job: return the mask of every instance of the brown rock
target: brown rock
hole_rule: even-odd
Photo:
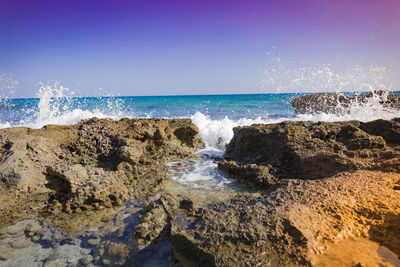
[[[225,160],[219,163],[219,168],[232,176],[262,188],[270,185],[283,178],[308,179],[317,179],[331,176],[343,171],[356,170],[376,170],[398,172],[400,168],[400,119],[394,119],[389,121],[380,120],[364,123],[358,121],[338,122],[284,122],[276,124],[262,125],[261,124],[234,128],[234,136],[228,145],[224,156]]]
[[[60,210],[67,212],[94,209],[99,206],[111,207],[113,205],[120,205],[129,199],[137,197],[144,198],[159,189],[166,174],[166,162],[191,156],[196,149],[203,144],[198,134],[198,129],[187,119],[168,120],[164,119],[122,119],[118,121],[93,118],[74,125],[66,126],[49,125],[37,130],[19,127],[0,130],[0,197],[0,223],[10,220],[12,212],[23,216],[27,213],[46,210],[56,214]]]
[[[400,254],[400,237],[397,233],[400,229],[400,194],[394,192],[392,186],[400,179],[400,174],[377,172],[358,171],[353,173],[342,173],[330,178],[314,180],[283,179],[264,193],[241,193],[229,200],[214,203],[197,210],[195,215],[184,224],[177,218],[172,221],[171,238],[175,250],[195,264],[201,266],[265,266],[310,266],[316,254],[323,253],[337,242],[348,238],[367,237],[390,249],[396,254]],[[376,262],[377,259],[367,260],[374,255],[362,254],[362,250],[358,250],[360,254],[351,254],[357,258],[363,258],[365,262]],[[344,266],[353,266],[347,261],[343,258]],[[334,266],[334,259],[326,266]],[[384,264],[385,260],[381,259],[380,263]]]
[[[400,254],[400,195],[397,190],[400,179],[400,123],[399,118],[388,121],[381,120],[365,123],[354,121],[329,123],[297,122],[286,122],[268,125],[256,125],[235,128],[233,138],[227,147],[223,162],[219,162],[219,168],[234,177],[251,184],[258,189],[258,193],[240,193],[226,201],[218,201],[196,209],[183,220],[178,212],[173,218],[171,224],[171,238],[175,251],[200,266],[309,266],[323,261],[326,266],[335,266],[335,260],[329,261],[329,257],[315,258],[318,254],[340,250],[334,249],[335,243],[352,238],[369,238],[393,253]],[[386,265],[387,259],[376,257],[376,253],[357,255],[362,249],[353,249],[354,259]],[[351,266],[355,263],[343,252],[341,262],[343,266]]]

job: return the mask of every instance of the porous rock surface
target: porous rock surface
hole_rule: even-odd
[[[176,251],[199,266],[321,266],[321,261],[318,256],[340,241],[351,238],[368,238],[389,249],[396,254],[400,253],[400,118],[389,120],[378,120],[365,123],[357,121],[327,123],[299,122],[288,122],[266,125],[256,125],[235,128],[233,138],[227,147],[224,160],[219,163],[219,168],[233,177],[253,186],[254,192],[239,193],[226,201],[217,201],[205,207],[195,209],[183,225],[181,220],[171,219],[171,239]],[[355,262],[344,262],[343,266],[373,266],[377,259],[371,259],[370,254],[365,252],[361,255],[354,255]],[[378,264],[382,266],[397,266],[399,260],[391,262],[383,257]]]
[[[391,172],[400,172],[400,117],[390,120],[377,120],[365,123],[358,121],[334,122],[296,122],[290,121],[274,124],[260,124],[234,128],[234,136],[226,149],[224,160],[219,163],[219,168],[232,176],[257,187],[268,187],[283,178],[310,179],[317,179],[331,176],[344,171],[367,170],[375,170]]]
[[[163,119],[122,119],[118,121],[94,118],[69,126],[49,125],[39,129],[17,127],[0,130],[0,224],[15,218],[41,211],[58,212],[78,212],[89,209],[98,209],[120,204],[132,198],[144,198],[159,189],[161,183],[165,177],[167,162],[185,157],[192,156],[194,151],[203,145],[196,126],[188,119],[167,120]]]
[[[290,101],[297,114],[317,114],[321,113],[342,114],[348,113],[352,104],[360,105],[364,105],[373,98],[384,108],[395,110],[400,110],[400,95],[394,94],[387,91],[379,90],[380,91],[375,91],[364,94],[349,95],[329,93],[320,93],[305,95],[291,99]]]
[[[172,221],[171,239],[176,251],[199,266],[318,266],[318,254],[323,253],[333,244],[343,239],[360,237],[369,238],[390,249],[396,254],[400,254],[400,191],[394,189],[399,187],[400,175],[391,173],[365,171],[345,172],[332,177],[316,180],[284,179],[262,193],[241,193],[227,201],[215,203],[197,210],[186,225]],[[347,262],[342,266],[371,266],[368,252],[360,255],[361,260],[357,262]],[[387,264],[382,260],[382,266],[397,266]]]

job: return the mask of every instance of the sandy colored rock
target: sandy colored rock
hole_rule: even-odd
[[[135,229],[134,235],[136,240],[138,244],[142,246],[151,244],[156,238],[158,241],[169,238],[170,222],[173,215],[179,207],[179,198],[172,193],[164,193],[155,201],[150,203],[143,211],[143,215]]]
[[[37,130],[21,127],[10,128],[0,130],[0,224],[24,216],[28,217],[38,212],[46,211],[56,214],[62,211],[68,213],[81,210],[88,210],[119,205],[132,198],[143,198],[158,190],[166,174],[166,162],[192,156],[194,151],[203,144],[197,134],[198,130],[189,119],[168,120],[164,119],[122,119],[118,121],[94,118],[69,126],[49,125]]]
[[[325,267],[334,266],[370,266],[393,267],[400,266],[400,260],[397,255],[385,247],[379,245],[379,243],[363,238],[357,238],[355,239],[347,239],[340,241],[336,244],[331,246],[325,253],[317,255],[312,258],[312,264],[315,266]]]
[[[272,266],[304,266],[311,265],[314,255],[323,253],[333,244],[349,238],[368,237],[397,254],[400,253],[400,215],[400,194],[393,190],[393,186],[400,181],[400,175],[392,173],[359,171],[352,173],[342,173],[330,178],[314,180],[284,179],[263,193],[240,193],[229,201],[217,202],[198,210],[195,216],[185,225],[172,223],[171,238],[176,251],[197,264],[203,266],[256,266],[268,263]],[[368,258],[361,250],[359,257]],[[342,266],[353,266],[350,261]]]
[[[400,255],[400,194],[398,190],[400,182],[400,118],[390,120],[379,120],[363,123],[358,121],[336,122],[284,122],[276,124],[247,126],[234,128],[234,136],[226,149],[224,160],[219,163],[219,168],[231,176],[252,185],[255,192],[238,193],[230,199],[215,202],[197,209],[185,221],[175,217],[171,220],[171,238],[175,251],[198,266],[306,266],[324,264],[328,266],[336,266],[341,255],[334,246],[348,247],[346,242],[351,239],[367,238],[392,255]],[[354,249],[352,259],[343,252],[340,266],[362,266],[367,263],[380,264],[384,266],[394,266],[395,259],[388,263],[386,258],[371,252],[373,248],[369,245],[370,254]],[[331,261],[329,255],[336,255],[336,259]],[[326,253],[326,257],[315,257]]]

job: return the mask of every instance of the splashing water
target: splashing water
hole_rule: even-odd
[[[295,93],[299,91],[316,93],[319,92],[355,92],[381,90],[391,90],[392,86],[393,74],[391,70],[391,66],[376,66],[370,65],[366,66],[359,64],[351,64],[344,66],[340,66],[340,64],[307,62],[306,60],[294,62],[286,61],[275,51],[271,51],[267,53],[267,62],[264,67],[263,88],[270,92],[280,92]]]
[[[197,111],[191,118],[193,122],[199,129],[199,133],[205,143],[207,147],[211,147],[219,149],[224,149],[225,145],[230,141],[233,136],[233,128],[239,126],[246,126],[254,124],[267,123],[272,123],[281,121],[285,118],[277,119],[269,119],[268,116],[255,118],[256,119],[242,118],[237,120],[233,120],[226,117],[220,120],[211,118]]]
[[[274,123],[286,120],[332,121],[353,120],[367,121],[381,118],[390,119],[400,115],[398,111],[384,106],[380,103],[386,99],[388,94],[375,94],[365,102],[354,102],[348,107],[342,107],[349,112],[340,112],[333,114],[298,115],[294,113],[289,101],[300,94],[231,95],[148,97],[88,97],[84,98],[74,97],[74,92],[63,86],[59,81],[54,83],[41,83],[36,99],[10,99],[1,105],[0,127],[25,126],[39,128],[47,124],[74,124],[83,119],[88,119],[93,117],[118,119],[125,117],[191,118],[200,130],[200,135],[208,147],[223,149],[233,136],[233,128],[237,126],[244,126],[256,123]],[[349,66],[344,73],[335,72],[333,66],[329,64],[300,64],[294,67],[280,58],[271,54],[270,60],[265,69],[265,87],[286,91],[301,89],[314,91],[335,91],[339,93],[346,89],[377,89],[390,88],[388,68],[380,67],[373,67]],[[7,89],[16,84],[12,79],[7,78]]]
[[[14,93],[15,88],[18,86],[18,82],[11,74],[7,73],[0,73],[0,99],[4,100],[13,95]]]
[[[374,120],[379,119],[384,119],[388,120],[392,119],[396,117],[400,117],[400,110],[389,105],[382,104],[387,102],[389,93],[388,91],[380,91],[380,93],[374,91],[371,93],[371,97],[367,98],[363,101],[359,101],[355,100],[351,101],[349,105],[344,105],[338,101],[337,106],[336,113],[303,114],[300,114],[296,116],[295,120],[325,121],[336,121],[357,120],[365,122]]]
[[[99,97],[95,98],[89,103],[88,99],[82,98],[74,97],[74,92],[68,88],[64,87],[59,81],[52,83],[40,83],[40,87],[38,91],[36,99],[16,99],[13,104],[8,101],[5,105],[7,113],[12,117],[16,113],[22,113],[19,120],[9,121],[0,124],[1,128],[13,126],[25,126],[33,128],[39,128],[49,124],[58,124],[65,125],[74,124],[84,119],[88,119],[93,117],[118,119],[128,114],[123,112],[124,104],[124,100],[119,98],[115,99],[111,97]],[[18,111],[16,108],[20,108]]]
[[[353,102],[349,107],[345,107],[348,111],[328,114],[324,113],[309,115],[303,115],[295,114],[290,104],[290,99],[301,95],[299,94],[232,95],[149,97],[74,97],[74,92],[57,82],[52,84],[41,84],[35,99],[9,99],[6,104],[0,106],[0,127],[23,126],[39,128],[47,124],[74,124],[83,119],[88,119],[93,117],[119,119],[123,117],[147,117],[170,118],[191,118],[193,122],[199,129],[199,134],[206,144],[206,148],[194,162],[180,162],[185,168],[181,169],[171,165],[174,169],[170,177],[178,183],[200,188],[225,188],[230,185],[231,180],[219,172],[214,161],[216,157],[221,157],[226,146],[233,136],[233,128],[239,126],[246,126],[258,123],[276,123],[286,120],[337,121],[350,120],[368,121],[381,118],[388,119],[400,116],[400,112],[381,105],[387,97],[387,93],[383,94],[375,94],[365,102]],[[325,83],[314,82],[326,89],[333,88],[336,80],[344,84],[343,79],[337,74],[332,73],[331,67],[325,65],[321,70],[313,69],[311,73],[300,69],[296,72],[292,72],[291,85],[304,86],[307,79],[326,79]],[[367,68],[367,72],[359,77],[376,74],[377,83],[370,88],[384,88],[382,69]],[[212,157],[206,157],[210,153],[218,156]],[[362,86],[367,87],[365,82]],[[283,64],[279,59],[278,63]],[[364,72],[359,69],[359,73]]]

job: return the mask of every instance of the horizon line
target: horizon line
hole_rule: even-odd
[[[349,91],[337,92],[333,91],[321,92],[313,92],[309,91],[301,92],[292,92],[260,93],[234,93],[228,94],[230,93],[212,94],[182,94],[160,95],[127,95],[105,96],[71,96],[55,97],[51,97],[52,99],[57,98],[114,98],[137,97],[184,97],[207,96],[220,96],[251,95],[275,95],[294,94],[292,95],[309,94],[326,93],[330,94],[341,93],[347,94],[356,93],[367,93],[372,91]],[[37,96],[33,97],[12,97],[0,98],[0,100],[6,100],[11,99],[9,100],[30,99],[40,99],[40,97]],[[392,92],[396,92],[400,93],[400,89],[395,90],[386,90]],[[382,91],[380,90],[373,90],[376,91]]]

